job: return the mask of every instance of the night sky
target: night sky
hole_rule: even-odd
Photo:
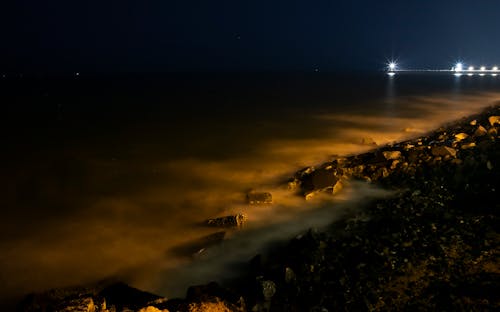
[[[387,59],[396,58],[402,66],[416,68],[448,68],[459,59],[467,64],[491,66],[500,61],[500,42],[498,35],[500,28],[500,0],[421,0],[397,1],[377,0],[311,1],[229,0],[135,1],[129,0],[111,1],[62,1],[16,0],[0,5],[1,29],[0,72],[48,73],[57,72],[156,72],[185,71],[296,71],[375,70],[382,69]]]

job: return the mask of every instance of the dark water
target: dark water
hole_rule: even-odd
[[[332,156],[359,152],[371,148],[360,143],[368,138],[382,144],[414,136],[492,104],[500,98],[500,77],[455,77],[451,75],[400,75],[390,78],[382,73],[348,74],[244,74],[95,77],[39,79],[29,78],[0,80],[2,151],[0,158],[2,164],[0,236],[0,281],[2,298],[47,288],[83,283],[116,276],[137,286],[169,296],[183,295],[186,285],[233,273],[229,264],[235,261],[244,261],[274,240],[284,240],[310,227],[324,226],[346,210],[358,206],[368,197],[381,196],[385,193],[365,185],[351,185],[339,197],[306,202],[293,196],[280,183],[297,169],[329,160]],[[249,216],[246,229],[228,233],[229,239],[225,244],[194,260],[178,253],[178,247],[216,231],[199,225],[203,219],[242,211]],[[275,202],[273,206],[247,207],[244,201],[244,192],[251,188],[273,192]]]

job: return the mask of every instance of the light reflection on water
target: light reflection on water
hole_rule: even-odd
[[[441,124],[477,111],[499,99],[500,93],[479,88],[478,92],[463,92],[464,77],[455,77],[452,88],[440,93],[410,92],[399,89],[400,77],[388,78],[381,98],[362,98],[363,103],[352,103],[342,97],[338,102],[316,108],[313,103],[304,103],[302,109],[289,111],[283,115],[263,111],[262,118],[245,115],[183,119],[167,125],[138,123],[107,139],[79,138],[74,145],[49,147],[46,158],[37,158],[38,163],[25,163],[22,168],[15,168],[9,177],[15,188],[33,187],[22,193],[35,199],[22,201],[6,192],[6,205],[17,211],[3,220],[0,262],[0,276],[6,293],[23,292],[96,280],[111,276],[123,277],[135,286],[159,292],[168,296],[182,295],[187,285],[227,274],[223,271],[228,261],[246,260],[275,239],[286,239],[308,228],[325,226],[336,217],[359,205],[359,200],[386,194],[365,185],[355,185],[339,197],[311,203],[294,196],[282,185],[283,179],[302,167],[330,160],[335,155],[358,153],[374,147],[361,144],[363,139],[370,138],[380,145],[412,137],[437,127]],[[199,226],[205,219],[244,211],[249,217],[247,228],[231,234],[228,242],[212,251],[213,257],[191,263],[186,258],[173,253],[172,249],[219,230]],[[251,188],[273,192],[274,206],[246,206],[244,198],[245,191]],[[51,212],[46,214],[36,212],[45,209]],[[51,163],[55,154],[58,160],[56,164]]]

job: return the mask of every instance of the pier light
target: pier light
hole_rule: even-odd
[[[393,71],[396,70],[397,66],[398,65],[394,62],[390,62],[388,65],[389,70]]]
[[[486,69],[486,67],[485,66],[481,66],[480,70],[483,71],[487,70]]]
[[[495,67],[492,67],[493,72],[494,71],[498,71],[498,67],[497,66],[493,66]]]
[[[455,71],[458,72],[462,71],[463,69],[463,64],[459,62],[459,63],[456,64],[454,68]]]
[[[469,66],[468,69],[469,71],[473,71],[474,69],[474,67],[473,66]]]

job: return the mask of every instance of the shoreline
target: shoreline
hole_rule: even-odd
[[[310,231],[291,240],[289,244],[270,254],[257,256],[251,261],[246,275],[230,283],[229,289],[214,283],[190,287],[185,299],[166,299],[122,285],[75,291],[69,290],[54,291],[25,298],[19,311],[44,311],[41,307],[50,307],[93,306],[94,311],[110,311],[113,304],[119,311],[125,307],[136,310],[150,306],[161,311],[201,311],[203,307],[211,307],[220,311],[301,311],[313,309],[379,310],[424,307],[430,309],[455,308],[468,310],[499,307],[500,303],[493,290],[499,286],[500,262],[500,237],[498,233],[498,203],[494,200],[500,179],[500,151],[498,140],[500,106],[486,108],[482,113],[462,118],[416,139],[378,147],[367,153],[345,157],[297,172],[288,185],[307,199],[319,193],[339,193],[343,183],[350,180],[368,181],[397,192],[395,196],[370,203],[357,216],[337,222],[324,232]],[[473,296],[475,288],[485,290]]]

